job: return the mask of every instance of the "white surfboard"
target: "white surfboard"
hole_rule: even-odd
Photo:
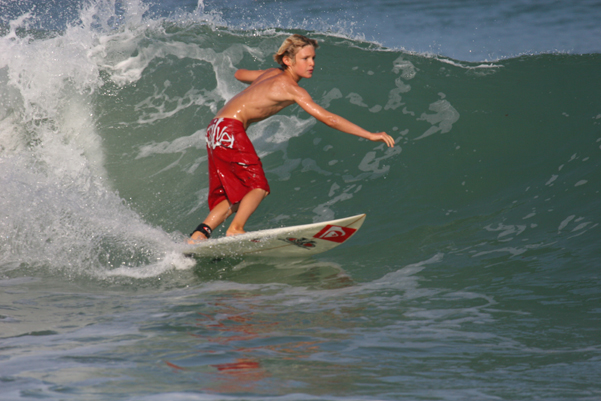
[[[184,253],[191,256],[202,257],[211,257],[215,258],[237,256],[252,256],[290,258],[306,257],[327,251],[345,242],[352,237],[364,222],[366,215],[362,214],[350,217],[318,223],[248,232],[240,235],[207,240],[190,246]]]

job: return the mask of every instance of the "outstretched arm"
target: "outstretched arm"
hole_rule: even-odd
[[[345,119],[335,114],[328,111],[322,107],[315,103],[307,91],[300,87],[296,87],[294,91],[294,99],[303,109],[318,120],[331,127],[343,132],[354,135],[374,141],[385,143],[389,147],[394,147],[395,143],[394,139],[389,135],[384,132],[372,133]]]

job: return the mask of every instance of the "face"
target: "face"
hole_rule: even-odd
[[[311,78],[312,76],[315,64],[315,48],[311,45],[307,45],[297,52],[294,62],[290,64],[290,59],[286,57],[285,62],[289,69],[291,73],[299,78]]]

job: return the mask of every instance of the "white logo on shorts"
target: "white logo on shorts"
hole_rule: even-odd
[[[214,124],[211,124],[207,130],[207,141],[208,145],[211,149],[215,149],[218,146],[222,146],[228,148],[233,149],[234,144],[235,140],[234,136],[227,132],[226,131],[226,127],[220,128],[219,125],[223,122],[223,118],[219,118]]]

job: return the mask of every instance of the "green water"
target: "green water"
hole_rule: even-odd
[[[61,37],[19,42],[22,74],[12,75],[14,66],[0,68],[2,111],[0,257],[0,387],[8,399],[201,399],[370,400],[499,399],[592,400],[601,397],[599,382],[599,251],[601,131],[599,55],[532,55],[488,63],[469,63],[384,49],[362,42],[322,35],[314,78],[300,82],[322,106],[371,130],[389,132],[398,143],[393,150],[331,130],[295,107],[250,128],[249,133],[263,162],[273,191],[247,225],[250,230],[298,224],[367,212],[366,224],[350,242],[311,260],[192,260],[181,255],[181,241],[206,215],[207,172],[203,137],[207,123],[226,100],[245,86],[232,78],[236,68],[268,68],[284,33],[268,31],[255,35],[196,24],[155,23],[116,31],[87,43],[75,28],[63,34],[81,46],[67,46]],[[56,57],[73,61],[56,66]]]

